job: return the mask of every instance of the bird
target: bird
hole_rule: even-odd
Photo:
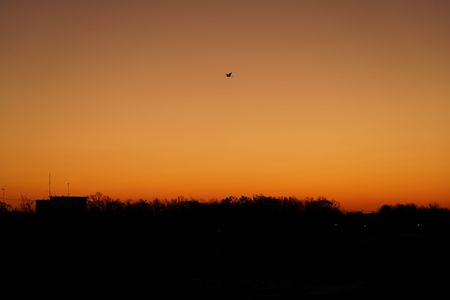
[[[230,73],[225,73],[226,77],[228,77],[228,78],[232,76],[232,72],[228,72]]]

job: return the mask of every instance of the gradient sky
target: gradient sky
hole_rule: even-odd
[[[384,203],[437,203],[450,208],[450,1],[344,1],[263,1],[169,1],[6,1],[0,2],[0,186],[6,188],[6,197],[13,203],[23,194],[33,199],[48,196],[48,171],[53,173],[53,194],[66,194],[66,182],[70,182],[71,194],[84,195],[99,192],[124,199],[185,196],[205,199],[236,195],[266,194],[305,197],[325,196],[341,203],[345,209],[373,209]],[[234,77],[228,80],[223,73],[234,71]]]

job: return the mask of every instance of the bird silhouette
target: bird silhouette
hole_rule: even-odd
[[[226,77],[231,77],[232,76],[232,72],[228,73],[225,73]]]

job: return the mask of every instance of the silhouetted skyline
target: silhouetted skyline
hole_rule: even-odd
[[[15,284],[29,288],[35,285],[46,289],[30,289],[33,294],[65,291],[92,295],[93,291],[106,295],[117,295],[119,291],[129,294],[153,296],[159,295],[196,296],[203,295],[216,299],[252,296],[251,299],[307,298],[319,295],[334,296],[338,299],[353,295],[359,299],[378,298],[387,295],[399,296],[448,297],[448,276],[446,272],[450,265],[448,236],[450,232],[450,210],[433,205],[424,207],[409,205],[382,206],[376,213],[343,212],[338,203],[324,198],[314,199],[277,198],[264,196],[244,197],[232,197],[204,204],[191,199],[177,199],[167,202],[157,200],[132,203],[116,201],[98,192],[88,199],[76,197],[57,197],[39,202],[48,208],[35,215],[29,211],[9,211],[0,204],[0,214],[2,271],[7,275],[2,281],[3,291]],[[43,269],[49,275],[43,276]]]

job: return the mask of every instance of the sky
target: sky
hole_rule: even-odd
[[[157,1],[6,1],[0,1],[0,186],[5,189],[7,202],[17,203],[22,196],[35,199],[48,197],[48,173],[52,173],[52,194],[65,195],[70,181],[70,195],[89,195],[98,191],[120,199],[191,197],[205,199],[260,194],[279,196],[314,197],[323,196],[340,202],[343,208],[351,210],[373,210],[384,204],[406,203],[450,205],[450,2],[437,0],[359,1],[244,0],[208,1],[161,0]],[[230,79],[225,72],[234,72]]]

